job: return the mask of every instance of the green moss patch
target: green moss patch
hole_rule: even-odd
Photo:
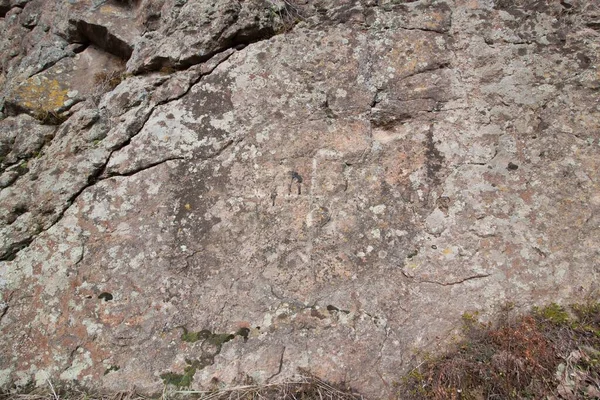
[[[188,331],[187,328],[183,327],[183,332],[180,338],[183,342],[194,343],[200,341],[205,341],[215,346],[221,346],[226,343],[234,339],[236,336],[240,336],[244,338],[244,341],[247,341],[250,330],[247,328],[242,328],[233,334],[221,333],[214,333],[209,330],[204,329],[196,332]]]
[[[554,303],[542,308],[534,307],[534,313],[538,316],[542,318],[551,323],[558,325],[564,325],[571,322],[571,318],[564,308]]]
[[[184,326],[183,328],[183,332],[181,336],[181,340],[185,342],[192,343],[202,340],[206,340],[208,338],[212,335],[212,332],[208,330],[203,330],[196,332],[189,332]]]
[[[184,370],[184,374],[178,374],[170,372],[160,375],[165,385],[172,385],[178,387],[189,387],[192,382],[197,369],[194,365],[188,365]]]

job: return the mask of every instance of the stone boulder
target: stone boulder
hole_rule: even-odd
[[[142,1],[38,5],[46,10],[32,29],[14,21],[29,21],[28,6],[11,8],[0,22],[3,51],[16,54],[2,60],[4,120],[0,121],[0,153],[4,157],[0,182],[0,388],[8,390],[53,384],[113,392],[132,388],[149,395],[177,388],[204,390],[243,384],[284,382],[303,370],[334,383],[345,382],[370,399],[395,398],[395,386],[423,352],[442,350],[460,334],[461,316],[467,311],[490,319],[508,302],[519,312],[549,301],[567,303],[597,297],[600,268],[600,110],[598,106],[600,35],[596,25],[597,5],[583,1],[544,2],[487,0],[345,1]],[[24,87],[50,87],[53,80],[58,88],[50,111],[70,107],[54,125],[44,125],[28,116],[44,96],[23,96]],[[96,90],[92,76],[125,63],[126,73],[113,85]],[[20,46],[40,38],[60,59],[38,69],[39,60],[51,60],[35,46]],[[64,106],[73,90],[77,101]],[[55,21],[44,37],[43,25]]]

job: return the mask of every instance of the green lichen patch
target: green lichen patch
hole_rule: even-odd
[[[178,387],[189,387],[193,381],[195,373],[214,363],[214,357],[205,355],[204,355],[197,359],[184,359],[187,364],[182,375],[180,374],[169,372],[160,375],[165,385],[172,385]]]
[[[220,333],[214,333],[206,329],[195,332],[189,331],[183,326],[183,332],[180,338],[183,342],[194,343],[200,341],[204,341],[215,346],[221,346],[225,343],[233,339],[237,336],[242,336],[247,340],[249,332],[249,328],[243,328],[239,330],[234,334]]]
[[[215,346],[221,347],[219,346],[221,346],[225,343],[235,338],[235,334],[212,334],[205,340],[209,343]]]
[[[202,340],[205,340],[209,338],[212,334],[209,330],[203,330],[196,332],[189,332],[184,326],[183,328],[183,332],[181,336],[181,340],[185,342],[192,343]]]

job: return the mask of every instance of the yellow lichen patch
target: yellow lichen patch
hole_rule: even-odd
[[[57,110],[64,106],[66,101],[69,100],[68,93],[69,89],[55,79],[50,79],[42,76],[40,77],[33,77],[28,79],[23,83],[17,87],[12,96],[15,103],[19,104],[22,108],[30,110],[40,110],[49,112]]]
[[[118,8],[112,5],[102,5],[99,10],[101,14],[106,15],[120,15],[122,11]]]

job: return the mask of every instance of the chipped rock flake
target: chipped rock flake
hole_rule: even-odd
[[[74,383],[103,392],[137,391],[146,394],[162,393],[165,383],[200,390],[239,385],[248,375],[260,383],[291,378],[300,367],[329,382],[346,382],[368,398],[388,398],[415,355],[447,345],[466,311],[487,317],[508,301],[522,308],[551,301],[568,303],[597,292],[600,238],[600,113],[597,106],[599,40],[590,17],[599,13],[595,6],[573,1],[567,13],[560,2],[501,1],[409,2],[297,2],[298,16],[281,2],[176,0],[96,3],[85,0],[74,2],[0,2],[0,251],[0,389]]]

